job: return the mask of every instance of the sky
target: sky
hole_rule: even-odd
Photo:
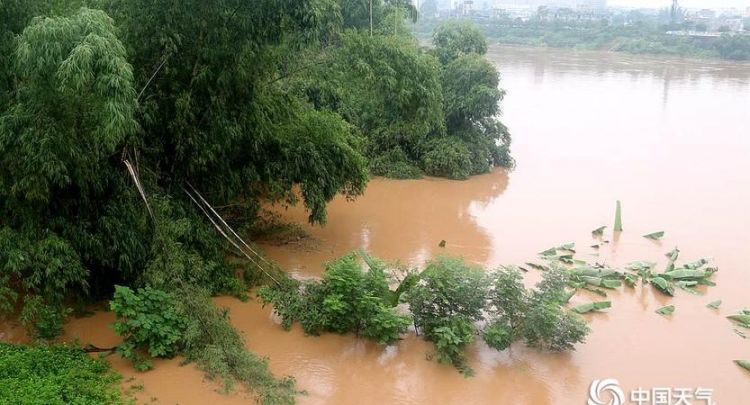
[[[678,0],[682,7],[693,8],[727,8],[732,7],[743,8],[750,7],[750,0]],[[672,1],[670,0],[608,0],[607,4],[611,6],[625,6],[638,7],[661,8],[671,5]]]

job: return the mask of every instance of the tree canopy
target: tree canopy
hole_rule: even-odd
[[[46,339],[60,335],[71,305],[111,298],[118,317],[116,329],[125,341],[118,351],[139,364],[148,364],[148,357],[169,357],[181,352],[209,374],[253,387],[262,403],[293,403],[295,389],[291,379],[274,379],[263,360],[246,351],[242,339],[208,297],[227,292],[244,298],[251,284],[271,280],[281,284],[287,279],[259,256],[248,262],[228,260],[242,248],[229,235],[228,226],[253,224],[263,203],[304,204],[312,224],[326,222],[326,204],[339,194],[351,199],[363,194],[370,174],[409,177],[431,174],[461,179],[496,165],[511,166],[508,131],[495,118],[502,95],[496,70],[481,56],[487,44],[474,38],[472,29],[462,29],[449,40],[436,43],[438,54],[421,48],[404,24],[416,14],[409,1],[373,0],[371,31],[369,0],[246,0],[159,2],[148,0],[1,0],[0,5],[0,153],[0,309],[9,315],[19,310],[32,335]],[[356,331],[383,341],[394,341],[409,319],[392,312],[392,301],[380,272],[361,273],[346,261],[331,268],[331,274],[353,279],[367,296],[382,294],[381,300],[358,308],[375,321],[343,317],[317,328],[339,332]],[[334,297],[347,287],[329,281],[320,296]],[[160,325],[144,331],[143,323]],[[450,60],[435,56],[450,52]],[[174,322],[162,322],[166,312]]]

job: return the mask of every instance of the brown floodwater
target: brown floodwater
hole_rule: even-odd
[[[229,298],[215,300],[230,309],[233,323],[246,335],[248,348],[269,358],[274,373],[294,376],[307,394],[298,398],[300,404],[585,404],[592,379],[616,378],[626,391],[639,387],[712,387],[717,404],[744,404],[750,391],[750,375],[731,361],[750,358],[750,341],[738,337],[725,317],[750,303],[750,65],[642,57],[603,53],[495,47],[488,54],[501,70],[507,95],[503,105],[503,119],[512,132],[517,169],[510,173],[500,170],[465,181],[430,179],[408,181],[372,180],[364,196],[351,203],[339,198],[330,205],[328,225],[308,229],[316,243],[304,245],[264,246],[267,254],[296,276],[319,276],[324,262],[354,249],[364,249],[377,256],[417,267],[436,254],[455,254],[480,265],[518,264],[535,259],[538,251],[569,241],[577,242],[580,258],[618,266],[637,259],[664,262],[664,253],[678,245],[685,261],[711,255],[720,269],[714,280],[718,283],[697,296],[679,290],[674,298],[663,297],[649,287],[623,288],[609,294],[614,306],[605,312],[585,316],[593,330],[586,343],[570,354],[537,353],[517,344],[507,351],[495,352],[480,342],[470,348],[470,362],[477,375],[466,379],[453,369],[430,360],[431,346],[410,334],[394,346],[382,347],[352,336],[305,337],[298,326],[284,332],[266,307]],[[138,374],[122,360],[112,359],[116,369],[145,387],[137,397],[166,404],[251,403],[247,393],[223,395],[192,366],[180,366],[179,359],[158,362],[154,371]],[[117,343],[105,326],[113,315],[101,312],[94,317],[72,320],[66,335],[102,346]],[[603,238],[612,241],[593,256],[591,230],[600,225],[610,225]],[[615,239],[611,233],[615,201],[622,200],[624,232]],[[284,211],[284,218],[304,224],[306,216],[299,208]],[[678,308],[670,318],[653,312],[669,302]],[[661,229],[667,235],[657,243],[640,236]],[[718,312],[704,306],[715,298],[724,300]],[[597,297],[581,294],[573,299],[582,302]],[[540,276],[533,270],[527,274],[531,282]]]

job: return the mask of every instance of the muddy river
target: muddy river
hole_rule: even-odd
[[[432,347],[411,335],[393,346],[383,347],[349,336],[305,337],[298,326],[286,333],[260,304],[221,297],[217,302],[230,308],[233,323],[245,334],[249,349],[268,357],[274,373],[294,376],[307,394],[299,398],[300,404],[535,404],[585,404],[592,379],[616,378],[626,393],[639,387],[710,388],[717,404],[743,404],[750,393],[750,376],[731,361],[750,358],[750,341],[737,336],[725,316],[750,304],[750,65],[591,53],[498,47],[490,49],[490,58],[499,66],[507,96],[503,104],[503,119],[514,136],[512,151],[519,165],[514,172],[497,171],[465,181],[427,179],[412,181],[372,180],[364,197],[350,203],[338,198],[330,205],[328,226],[308,229],[317,242],[313,245],[264,246],[267,253],[291,273],[302,276],[321,275],[324,262],[359,247],[383,258],[418,266],[438,253],[456,254],[481,265],[518,264],[535,259],[537,253],[553,245],[575,240],[580,258],[619,266],[634,260],[665,261],[664,253],[678,245],[685,261],[711,255],[720,269],[714,280],[719,284],[695,296],[679,290],[674,298],[664,297],[650,287],[623,288],[610,293],[613,309],[586,316],[592,330],[587,342],[568,354],[542,354],[517,345],[498,353],[479,343],[470,348],[470,360],[477,375],[466,379],[452,368],[427,359]],[[161,361],[149,373],[139,373],[113,356],[115,368],[144,387],[137,398],[167,404],[236,404],[253,402],[246,393],[222,394],[192,366],[181,366],[179,360]],[[113,317],[103,312],[95,317],[73,320],[66,334],[104,347],[117,341],[104,325]],[[600,225],[609,225],[604,237],[612,242],[593,257],[591,230]],[[611,233],[615,200],[622,200],[624,232],[616,238]],[[678,308],[671,317],[661,317],[653,311],[670,302]],[[304,223],[306,216],[300,209],[289,209],[284,218]],[[667,235],[657,243],[640,235],[663,229]],[[718,312],[704,306],[715,298],[724,300]],[[589,301],[593,296],[577,295],[575,301]],[[531,270],[530,281],[539,276]]]

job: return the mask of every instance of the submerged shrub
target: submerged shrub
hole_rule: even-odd
[[[490,308],[493,314],[491,322],[484,330],[483,337],[489,346],[499,350],[507,349],[515,339],[523,339],[529,347],[542,350],[559,351],[572,350],[575,344],[584,341],[589,329],[584,320],[578,315],[568,311],[563,307],[568,296],[565,289],[568,283],[568,277],[563,269],[554,267],[543,274],[543,279],[539,282],[534,290],[530,292],[523,287],[521,272],[514,268],[500,269],[493,274],[493,289],[490,293]]]
[[[132,361],[138,370],[151,369],[151,362],[144,357],[142,353],[147,353],[150,357],[163,358],[173,357],[183,346],[183,335],[186,329],[187,319],[183,313],[178,312],[174,297],[170,294],[163,291],[147,287],[134,291],[127,287],[116,286],[114,297],[110,303],[110,307],[117,317],[113,327],[114,331],[123,338],[123,342],[117,348],[117,352],[124,357]]]
[[[369,269],[365,272],[359,262],[357,254],[351,253],[335,261],[328,263],[322,280],[309,282],[287,281],[280,286],[264,287],[260,289],[258,295],[265,304],[273,304],[275,313],[282,317],[282,326],[289,329],[294,321],[299,321],[306,334],[317,335],[324,332],[331,332],[343,334],[352,332],[384,344],[394,343],[411,322],[408,316],[397,313],[394,307],[393,294],[388,285],[383,264],[373,260],[367,260]]]
[[[423,332],[425,339],[434,343],[438,360],[455,366],[466,373],[471,372],[466,363],[464,352],[467,345],[472,342],[477,331],[473,323],[482,319],[487,296],[486,280],[483,269],[468,265],[461,258],[439,257],[430,261],[419,277],[419,281],[406,293],[405,299],[409,304],[416,326]]]
[[[99,404],[107,404],[114,405],[127,403],[120,393],[118,384],[120,376],[112,372],[105,360],[93,358],[79,349],[75,347],[35,345],[29,346],[0,343],[0,403],[12,404],[64,405],[73,404],[90,405]]]

